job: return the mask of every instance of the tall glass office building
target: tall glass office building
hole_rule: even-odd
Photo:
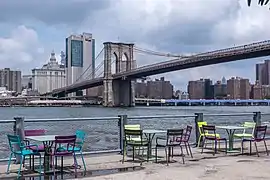
[[[96,40],[92,39],[92,34],[88,33],[84,33],[80,35],[72,35],[67,38],[66,39],[66,69],[67,85],[70,85],[83,80],[93,78],[95,73],[94,71],[95,69],[95,41]]]

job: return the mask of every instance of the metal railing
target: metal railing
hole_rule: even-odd
[[[18,125],[22,120],[25,125],[25,129],[31,128],[34,129],[46,128],[49,132],[59,133],[61,134],[66,131],[66,133],[75,132],[76,129],[81,129],[86,130],[88,135],[88,141],[86,141],[86,146],[90,146],[86,150],[84,154],[118,153],[123,153],[124,125],[127,124],[141,124],[142,128],[162,129],[175,128],[183,128],[187,125],[192,125],[195,131],[191,139],[195,145],[199,136],[197,124],[200,121],[206,121],[210,124],[225,124],[230,125],[241,124],[245,121],[253,121],[259,124],[263,121],[267,121],[270,120],[270,114],[258,112],[251,112],[249,113],[219,114],[208,114],[198,113],[187,115],[164,115],[142,116],[136,116],[120,115],[112,117],[93,117],[71,118],[36,119],[26,119],[23,117],[14,117],[14,119],[8,120],[0,120],[1,127],[5,124],[9,124],[13,125],[13,129],[10,131],[6,131],[6,133],[14,133],[18,132]],[[91,140],[94,133],[99,138],[103,135],[111,137],[113,136],[117,136],[117,140],[113,141],[108,149],[88,150],[96,143]],[[9,160],[5,158],[0,160],[0,162]],[[112,122],[116,122],[116,126],[112,126]],[[0,139],[7,141],[5,137],[1,137]],[[7,144],[6,152],[9,152]],[[105,146],[105,144],[100,144],[100,146]],[[65,130],[69,128],[69,132]]]

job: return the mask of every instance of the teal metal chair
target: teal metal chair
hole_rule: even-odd
[[[81,156],[84,168],[84,171],[86,171],[86,166],[82,151],[85,139],[86,133],[84,131],[80,130],[76,130],[76,142],[74,148],[75,155],[76,154],[80,154]],[[73,147],[69,147],[69,150],[73,150]]]
[[[38,151],[34,151],[28,148],[33,147],[39,148],[38,147],[37,145],[25,145],[21,140],[19,136],[15,135],[7,135],[9,143],[9,145],[11,152],[9,158],[7,170],[7,173],[9,173],[9,169],[11,164],[11,161],[12,157],[16,156],[20,156],[21,158],[19,170],[18,169],[18,174],[17,178],[19,178],[20,177],[22,164],[25,157],[26,156],[39,156],[39,172],[41,176],[41,155]],[[34,165],[33,166],[34,168]]]

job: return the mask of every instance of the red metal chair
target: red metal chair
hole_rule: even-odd
[[[55,177],[55,166],[57,166],[57,157],[61,157],[61,173],[63,173],[63,158],[67,156],[73,156],[74,160],[75,172],[75,179],[77,176],[77,170],[78,166],[76,157],[74,149],[76,141],[76,135],[72,135],[68,136],[57,136],[55,137],[54,148],[51,154],[50,154],[53,158],[52,163],[54,174]]]
[[[269,155],[269,154],[266,143],[265,138],[265,136],[267,131],[267,127],[266,125],[264,126],[256,126],[255,129],[254,133],[254,137],[250,138],[247,138],[243,139],[241,144],[242,154],[244,153],[243,150],[244,142],[249,142],[250,144],[250,156],[252,152],[252,143],[253,141],[256,149],[256,152],[259,158],[259,154],[257,146],[257,142],[264,142],[264,144],[266,151],[267,155]]]
[[[224,141],[225,143],[225,153],[227,153],[227,139],[225,138],[218,137],[216,133],[216,129],[214,125],[202,125],[202,132],[204,135],[204,137],[202,145],[202,149],[201,153],[203,153],[203,151],[206,146],[206,141],[214,141],[214,151],[213,155],[215,155],[217,152],[217,142]],[[210,136],[207,134],[214,134],[214,136]]]

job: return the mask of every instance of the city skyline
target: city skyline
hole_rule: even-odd
[[[75,8],[74,1],[66,0],[65,2],[55,1],[34,3],[34,1],[21,1],[16,4],[16,9],[13,1],[0,1],[0,9],[4,9],[9,13],[1,14],[0,25],[2,30],[0,33],[0,49],[1,53],[0,60],[7,67],[14,69],[21,69],[24,75],[30,73],[30,69],[43,66],[47,60],[52,49],[54,49],[58,58],[61,50],[65,51],[65,38],[74,33],[89,32],[93,34],[97,42],[97,53],[102,47],[102,43],[106,41],[127,42],[134,42],[137,46],[164,52],[169,52],[179,54],[186,54],[202,52],[268,39],[270,39],[269,24],[267,18],[269,14],[268,8],[261,7],[253,3],[251,7],[248,7],[245,1],[234,1],[236,0],[202,2],[198,0],[195,0],[191,7],[189,1],[172,1],[165,4],[161,1],[146,1],[142,0],[120,1],[105,0],[95,1],[83,1],[77,2]],[[165,74],[166,79],[170,79],[175,86],[180,89],[186,86],[186,78],[193,80],[203,77],[208,78],[214,78],[221,74],[228,74],[228,78],[232,76],[246,76],[254,81],[256,77],[248,77],[248,72],[254,72],[254,64],[262,60],[259,59],[252,59],[243,61],[193,69]],[[164,59],[157,59],[148,57],[143,61],[138,61],[138,65],[145,63],[150,63],[164,61]],[[40,11],[36,11],[41,5],[46,12]],[[162,7],[165,11],[159,12]],[[19,16],[13,16],[17,13]],[[68,13],[72,9],[72,13]],[[129,19],[133,19],[132,23]],[[131,14],[128,12],[135,12]]]

